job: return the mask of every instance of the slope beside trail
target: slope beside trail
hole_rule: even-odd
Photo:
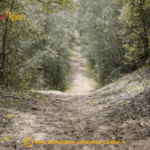
[[[115,118],[115,114],[112,112],[118,107],[116,104],[138,94],[141,90],[137,90],[134,94],[129,91],[127,87],[133,87],[136,83],[138,86],[138,83],[134,81],[130,75],[125,76],[117,81],[99,90],[94,90],[90,83],[90,78],[85,68],[85,60],[79,56],[81,48],[77,47],[72,58],[74,69],[72,73],[72,88],[68,91],[64,93],[57,91],[38,91],[38,92],[48,96],[50,100],[46,101],[38,100],[33,100],[34,107],[29,105],[27,111],[16,111],[16,119],[15,117],[12,131],[13,139],[10,143],[5,146],[0,146],[0,150],[11,150],[15,149],[20,150],[84,150],[139,150],[148,150],[150,144],[150,138],[146,139],[142,139],[138,131],[142,130],[144,125],[147,122],[143,119],[144,120],[131,121],[127,123],[123,121],[123,127],[120,125],[118,129],[118,122],[109,123],[107,116],[108,113],[112,114],[112,118]],[[27,137],[31,137],[35,141],[83,141],[81,140],[88,141],[120,141],[125,140],[126,144],[69,144],[68,145],[62,144],[51,144],[47,145],[43,144],[39,145],[33,145],[32,147],[28,148],[24,146],[23,141]],[[128,132],[127,134],[123,134],[118,131],[123,128],[126,132],[126,128]],[[141,127],[137,126],[141,122]],[[139,130],[133,130],[133,128]]]

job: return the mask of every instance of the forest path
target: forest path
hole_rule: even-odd
[[[14,124],[15,128],[14,141],[21,141],[16,144],[17,149],[27,150],[27,148],[22,144],[21,144],[26,137],[31,137],[35,141],[51,141],[49,140],[58,141],[73,141],[77,142],[82,140],[89,141],[95,140],[96,141],[104,140],[108,140],[109,136],[101,135],[99,134],[101,130],[104,132],[110,128],[102,124],[105,122],[104,116],[105,118],[105,111],[101,109],[107,107],[107,104],[102,104],[104,105],[95,109],[95,107],[89,107],[91,102],[97,98],[101,98],[96,96],[94,92],[94,88],[90,84],[90,78],[85,67],[86,62],[80,55],[80,47],[77,47],[73,53],[72,62],[73,66],[72,75],[72,88],[68,91],[64,93],[57,91],[36,91],[39,93],[47,95],[50,99],[47,101],[34,101],[34,106],[29,107],[27,112],[18,112],[21,118],[16,118],[15,121],[18,124]],[[113,146],[107,146],[99,144],[83,145],[85,144],[63,145],[58,145],[50,144],[48,145],[34,145],[29,149],[38,150],[36,149],[43,150],[97,150],[101,149],[106,150],[110,150],[110,148],[113,150]]]
[[[71,60],[72,60],[73,69],[72,70],[72,77],[71,90],[69,90],[65,93],[72,94],[70,95],[75,94],[80,95],[84,94],[88,94],[88,93],[93,91],[95,89],[91,86],[90,82],[92,82],[92,80],[88,74],[88,72],[86,68],[86,61],[85,59],[81,57],[80,48],[81,47],[76,47],[76,51],[73,52],[73,56]]]
[[[87,63],[86,59],[81,56],[81,50],[80,52],[81,47],[76,46],[74,52],[73,50],[71,60],[72,68],[71,75],[70,79],[71,89],[65,92],[55,91],[38,91],[39,93],[46,94],[64,95],[85,95],[89,94],[94,91],[94,86],[93,88],[91,84],[95,82],[94,81],[89,75],[88,71],[86,67],[86,63]],[[79,36],[78,33],[76,31],[76,37],[78,40]]]
[[[78,46],[72,58],[72,61],[74,66],[72,82],[72,89],[64,93],[57,91],[39,91],[37,92],[47,96],[49,100],[43,101],[45,100],[33,99],[31,96],[26,98],[33,103],[29,105],[25,111],[16,111],[15,114],[17,116],[14,120],[13,128],[11,131],[13,138],[12,144],[9,144],[4,147],[0,147],[1,150],[29,150],[27,149],[36,150],[134,150],[148,150],[149,146],[149,140],[142,140],[140,136],[137,137],[137,132],[141,132],[144,128],[142,127],[146,124],[145,120],[139,120],[127,122],[128,123],[124,122],[123,127],[118,125],[119,123],[116,117],[115,118],[114,110],[117,110],[118,104],[126,99],[129,99],[134,96],[141,92],[138,90],[133,93],[129,92],[129,87],[140,86],[140,84],[134,80],[130,75],[128,75],[109,85],[99,90],[93,91],[94,90],[90,85],[90,79],[85,68],[85,62],[82,58],[78,57],[80,53],[80,49]],[[71,141],[102,141],[120,141],[125,140],[127,144],[83,144],[84,143],[76,144],[67,144],[69,145],[61,144],[34,144],[32,147],[28,148],[24,146],[23,142],[26,137],[31,137],[35,141]],[[112,115],[112,119],[113,121],[109,123],[109,121],[107,117],[108,113]],[[127,130],[123,134],[118,131],[121,129]],[[138,139],[138,142],[134,143],[134,139]],[[136,133],[133,129],[137,129]],[[131,127],[130,123],[132,124],[132,128]],[[141,125],[139,128],[139,124]]]

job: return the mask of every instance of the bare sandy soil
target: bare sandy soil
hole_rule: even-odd
[[[72,59],[75,68],[74,69],[72,77],[72,88],[65,93],[60,92],[56,91],[38,91],[38,92],[46,95],[49,97],[49,101],[33,100],[34,106],[29,106],[26,112],[15,111],[17,116],[14,120],[13,127],[11,132],[13,136],[12,140],[6,144],[0,146],[0,150],[11,150],[15,149],[20,150],[87,150],[150,150],[150,136],[147,134],[150,128],[150,121],[146,118],[140,118],[136,120],[130,119],[127,121],[119,121],[113,113],[118,107],[118,104],[126,100],[136,96],[144,89],[142,88],[135,88],[142,86],[132,78],[132,73],[120,79],[116,82],[109,85],[99,90],[94,90],[90,85],[90,79],[85,68],[85,60],[79,57],[79,49],[78,47],[75,53],[74,51],[74,56]],[[73,144],[67,145],[61,144],[33,145],[32,147],[28,148],[24,146],[23,142],[26,137],[31,137],[35,141],[82,141],[80,140],[89,141],[120,141],[124,140],[126,144],[109,144],[106,142],[102,144]],[[112,112],[113,121],[108,120],[107,114]],[[130,89],[134,88],[134,92]],[[121,106],[119,109],[123,109]]]

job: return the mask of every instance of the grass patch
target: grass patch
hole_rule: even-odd
[[[81,58],[82,56],[81,52],[80,54],[79,52],[78,58]]]
[[[97,100],[93,102],[89,103],[89,106],[94,105],[100,102],[102,102],[106,99],[99,99],[101,100]]]
[[[31,96],[35,98],[40,100],[47,101],[51,99],[51,98],[45,95],[37,93],[30,93]]]
[[[90,78],[90,82],[89,80],[91,86],[94,88],[99,89],[99,85],[98,84],[95,80],[91,79]]]
[[[134,87],[129,87],[126,89],[132,91],[130,92],[137,90],[139,90],[143,88],[143,86],[136,86]]]
[[[25,102],[24,102],[20,99],[16,99],[12,97],[13,98],[1,98],[0,101],[1,102],[6,105],[13,106],[17,106],[21,104],[25,104]]]
[[[5,134],[4,133],[3,137],[0,137],[0,142],[7,142],[11,137],[11,135]]]
[[[96,79],[94,75],[92,65],[91,67],[90,63],[87,62],[85,67],[87,67],[85,68],[89,71],[88,72],[89,77],[93,78],[90,80],[90,85],[96,89],[100,89],[101,87],[99,83],[95,81],[97,80]]]
[[[9,114],[9,116],[8,114],[6,118],[8,119],[11,119],[15,117],[13,114]]]
[[[143,72],[144,71],[150,67],[149,65],[146,65],[139,69],[139,72]]]
[[[124,88],[123,88],[116,90],[117,95],[118,94],[122,92]]]

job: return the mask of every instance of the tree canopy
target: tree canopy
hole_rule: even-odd
[[[33,87],[38,88],[51,86],[53,88],[63,90],[66,88],[67,75],[70,69],[69,62],[70,52],[72,48],[70,41],[72,41],[73,35],[73,24],[68,26],[67,22],[71,24],[70,19],[72,20],[73,14],[76,7],[76,3],[71,0],[31,0],[27,1],[19,0],[4,0],[0,2],[1,11],[0,9],[0,14],[5,14],[6,16],[6,20],[2,20],[0,26],[0,78],[0,84],[4,86],[13,86],[13,88],[20,88],[18,89]],[[9,13],[6,14],[4,13],[8,10],[14,16],[25,14],[25,20],[15,20],[9,19]]]
[[[126,73],[135,69],[139,66],[144,63],[150,63],[149,60],[150,51],[149,48],[149,20],[150,0],[127,0],[129,1],[123,0],[91,0],[87,1],[85,0],[81,0],[78,10],[78,29],[80,33],[81,38],[81,42],[83,54],[87,59],[93,71],[95,78],[101,86],[102,86],[111,82],[119,77],[124,73]]]

